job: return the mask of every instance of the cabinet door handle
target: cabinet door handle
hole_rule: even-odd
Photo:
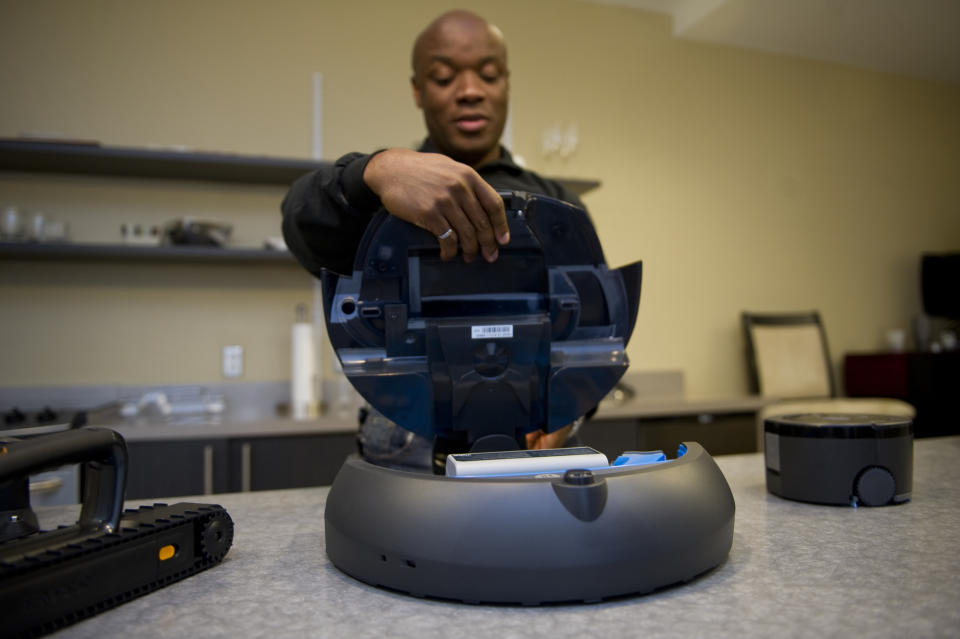
[[[252,448],[250,442],[246,442],[241,445],[241,492],[250,492],[252,484]]]
[[[213,494],[214,488],[214,452],[212,444],[203,446],[203,490],[205,495]]]

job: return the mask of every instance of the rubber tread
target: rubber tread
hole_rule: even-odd
[[[170,506],[159,503],[125,511],[118,532],[96,532],[85,535],[80,531],[73,535],[65,527],[30,538],[0,545],[0,609],[5,611],[4,636],[21,637],[35,637],[57,630],[183,579],[213,566],[223,559],[232,544],[233,523],[225,509],[218,505],[180,503]],[[16,608],[13,600],[22,593],[19,587],[25,580],[44,571],[59,571],[63,574],[77,569],[102,570],[109,567],[110,554],[138,543],[151,543],[153,536],[183,527],[191,527],[192,559],[186,568],[145,583],[129,583],[119,592],[105,592],[76,608],[61,612],[48,618],[25,618],[26,613]],[[214,521],[222,522],[225,536],[219,548],[209,549],[203,538],[204,528]],[[42,540],[44,535],[53,535],[50,547],[34,548],[35,540]],[[32,549],[25,553],[19,549],[26,545]]]

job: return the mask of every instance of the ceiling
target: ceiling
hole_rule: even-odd
[[[880,71],[960,84],[960,0],[589,0],[594,2],[624,6],[672,15],[675,37],[747,48],[838,63]]]

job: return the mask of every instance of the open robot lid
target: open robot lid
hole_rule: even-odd
[[[607,267],[596,232],[585,210],[556,199],[518,192],[501,192],[512,237],[493,264],[479,258],[468,264],[461,257],[442,263],[435,236],[382,211],[370,223],[359,247],[351,278],[325,272],[323,280],[325,316],[329,337],[349,381],[372,406],[397,424],[427,437],[441,436],[473,443],[486,436],[507,436],[516,441],[537,429],[553,432],[589,412],[614,386],[629,366],[625,350],[637,317],[641,281],[640,261],[612,271]]]

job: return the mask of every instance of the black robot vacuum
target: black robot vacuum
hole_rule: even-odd
[[[495,262],[441,261],[434,236],[382,212],[370,222],[349,278],[325,272],[323,287],[328,334],[348,379],[373,407],[391,421],[436,443],[435,457],[443,451],[447,463],[417,471],[353,456],[344,463],[331,488],[325,510],[326,551],[334,566],[360,581],[405,593],[473,603],[533,604],[592,601],[651,590],[690,580],[724,561],[732,545],[735,505],[729,486],[715,462],[698,443],[685,443],[676,451],[628,452],[613,461],[592,449],[525,450],[526,434],[537,431],[554,432],[582,417],[610,391],[628,368],[626,349],[639,305],[641,263],[609,270],[593,226],[584,210],[552,198],[502,192],[512,239]]]
[[[788,499],[822,504],[878,506],[903,503],[910,499],[912,488],[912,458],[913,438],[912,421],[907,418],[885,415],[817,414],[787,415],[765,419],[765,447],[766,483],[769,492]]]

